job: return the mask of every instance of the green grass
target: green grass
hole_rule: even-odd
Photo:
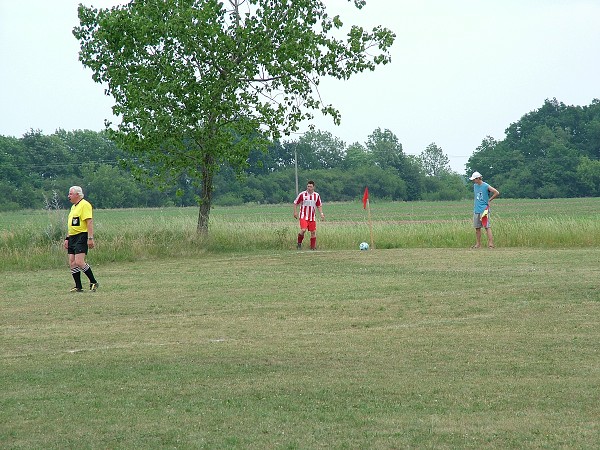
[[[120,262],[179,257],[196,257],[205,253],[217,253],[294,250],[298,228],[297,221],[292,218],[292,205],[250,205],[239,207],[215,207],[211,213],[209,239],[201,239],[196,232],[198,208],[95,210],[95,235],[97,248],[90,253],[95,261],[101,263]],[[471,215],[472,201],[456,202],[374,202],[371,208],[371,228],[367,213],[359,202],[325,204],[326,221],[318,224],[318,246],[324,250],[355,250],[362,241],[371,242],[371,230],[375,247],[380,249],[407,248],[467,248],[475,242]],[[600,198],[531,200],[500,199],[494,202],[492,216],[496,245],[500,247],[549,248],[600,247]],[[67,211],[24,211],[0,214],[0,271],[29,270],[64,267],[65,261],[63,242]]]
[[[199,256],[93,265],[102,286],[97,293],[67,294],[71,278],[66,268],[2,273],[1,289],[0,447],[13,449],[158,448],[257,449],[362,448],[594,449],[600,441],[599,415],[600,259],[598,248],[516,248],[478,249],[424,248],[300,252],[283,250],[231,253],[205,252]]]
[[[214,208],[209,239],[196,235],[197,208],[95,211],[96,247],[88,256],[102,287],[96,294],[68,294],[72,284],[62,243],[66,211],[25,211],[0,214],[0,273],[1,335],[0,448],[49,448],[257,448],[515,448],[595,448],[600,440],[598,406],[600,398],[598,343],[600,336],[600,198],[552,200],[497,200],[493,210],[496,250],[472,250],[471,202],[371,203],[374,251],[358,252],[358,242],[371,240],[368,217],[360,202],[325,204],[326,222],[319,222],[319,252],[295,252],[296,225],[290,205]]]

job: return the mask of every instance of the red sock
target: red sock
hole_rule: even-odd
[[[317,248],[316,247],[316,237],[311,237],[310,240],[310,245],[311,249]]]
[[[304,235],[299,233],[298,235],[298,239],[297,240],[298,244],[301,244],[303,241]]]

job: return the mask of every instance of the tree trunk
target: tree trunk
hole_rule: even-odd
[[[212,184],[213,176],[213,167],[209,155],[205,159],[202,169],[201,196],[199,207],[199,212],[197,228],[198,235],[208,236],[210,209],[211,209],[212,193],[213,188]]]
[[[210,210],[210,202],[203,201],[200,205],[199,212],[198,220],[197,229],[198,234],[205,236],[209,235],[208,234],[208,229]]]

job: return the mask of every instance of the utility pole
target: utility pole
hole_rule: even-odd
[[[298,175],[297,153],[297,152],[296,148],[294,151],[294,155],[295,173],[295,184],[296,196],[297,196],[299,192]]]

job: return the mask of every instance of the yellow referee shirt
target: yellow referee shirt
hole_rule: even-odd
[[[86,219],[92,219],[92,206],[89,202],[82,198],[78,203],[72,205],[68,218],[68,235],[71,236],[85,232],[87,232],[87,226]]]

